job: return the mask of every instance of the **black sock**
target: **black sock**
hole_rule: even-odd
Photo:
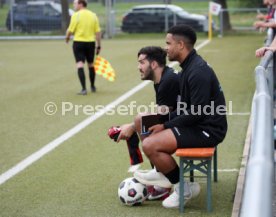
[[[94,67],[89,67],[89,74],[91,85],[91,87],[95,87],[95,83],[94,85],[95,81],[95,71]]]
[[[168,173],[166,174],[164,174],[169,180],[172,184],[175,184],[179,182],[179,169],[178,164],[175,168]]]
[[[152,169],[154,168],[154,164],[151,162],[150,162]],[[157,169],[156,167],[156,171],[159,172]]]
[[[82,90],[86,90],[85,78],[84,69],[82,68],[78,68],[78,75],[82,88]]]

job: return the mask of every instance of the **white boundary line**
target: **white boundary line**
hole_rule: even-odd
[[[36,152],[32,154],[23,160],[7,171],[0,175],[0,185],[4,183],[11,178],[16,175],[35,162],[41,158],[45,155],[53,150],[65,141],[67,140],[76,134],[96,120],[131,96],[142,89],[150,83],[150,81],[145,81],[141,83],[106,106],[101,110],[97,112],[92,116],[89,117],[78,124],[77,125],[66,132],[46,145]],[[210,42],[209,40],[205,40],[194,49],[198,50],[206,45]],[[174,62],[169,65],[172,66],[176,65],[176,62]]]
[[[233,168],[235,169],[218,169],[218,172],[224,172],[228,173],[229,171],[229,173],[234,172],[239,172],[239,169]]]
[[[232,116],[250,116],[251,114],[251,112],[237,112],[235,113],[227,113],[227,115]]]

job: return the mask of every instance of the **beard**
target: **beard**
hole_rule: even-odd
[[[176,57],[173,55],[171,55],[167,54],[167,57],[169,61],[176,61]]]
[[[143,74],[145,76],[140,79],[142,80],[153,80],[154,76],[154,73],[151,67],[148,67]]]

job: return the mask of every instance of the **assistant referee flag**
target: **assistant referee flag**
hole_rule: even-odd
[[[110,81],[114,81],[115,79],[115,72],[111,65],[107,60],[100,56],[97,56],[94,63],[94,66],[96,73],[102,76],[106,79]]]

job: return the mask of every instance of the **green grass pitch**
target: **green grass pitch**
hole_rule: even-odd
[[[97,76],[96,85],[99,91],[95,94],[90,93],[86,96],[76,96],[80,88],[75,68],[71,45],[67,45],[62,41],[0,41],[0,85],[1,89],[0,102],[0,175],[77,124],[88,117],[81,112],[76,117],[73,112],[69,112],[62,116],[60,109],[62,102],[70,102],[76,105],[106,105],[114,100],[141,82],[137,68],[137,50],[143,46],[152,45],[165,46],[165,37],[160,36],[145,38],[104,40],[102,44],[102,56],[110,61],[116,72],[116,81],[112,83]],[[127,173],[129,161],[125,142],[117,144],[110,140],[107,135],[107,129],[113,125],[119,125],[131,121],[134,116],[105,115],[96,121],[35,163],[0,186],[0,217],[121,217],[179,216],[178,209],[163,209],[160,201],[152,202],[146,201],[142,206],[134,207],[122,206],[117,196],[117,189],[120,182],[131,175]],[[236,36],[213,39],[210,44],[198,51],[214,68],[221,82],[227,102],[231,101],[233,106],[233,112],[250,112],[252,98],[255,86],[253,70],[260,60],[255,58],[254,51],[262,45],[263,35],[253,36]],[[185,210],[185,216],[231,216],[233,200],[238,172],[219,172],[219,182],[213,185],[213,211],[210,215],[206,213],[205,204],[205,182],[199,180],[202,187],[202,194],[190,203]],[[218,163],[219,169],[239,169],[249,116],[237,116],[233,115],[228,117],[229,130],[225,141],[219,145],[218,154]],[[147,105],[155,99],[152,84],[150,84],[121,104],[127,105],[132,101]],[[44,113],[43,108],[46,102],[55,102],[59,109],[56,115],[48,116]],[[149,164],[144,156],[143,170],[149,168]],[[205,39],[200,37],[199,42]]]

